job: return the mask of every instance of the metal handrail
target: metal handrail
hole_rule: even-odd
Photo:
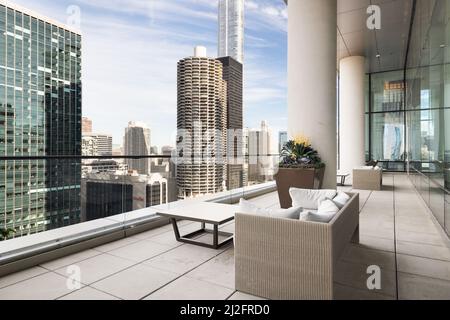
[[[9,161],[32,160],[103,160],[126,159],[162,159],[183,158],[181,157],[176,157],[169,155],[141,155],[129,156],[131,155],[123,156],[89,156],[67,155],[45,155],[41,156],[0,156],[0,161]],[[244,157],[276,157],[281,155],[279,154],[257,154],[253,155],[243,155],[229,156],[233,158]],[[223,157],[228,157],[228,155],[223,155]],[[195,158],[196,154],[191,157]]]

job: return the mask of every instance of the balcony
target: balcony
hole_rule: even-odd
[[[0,278],[0,299],[33,299],[158,300],[207,300],[262,299],[235,291],[234,280],[234,253],[232,244],[218,251],[176,242],[171,225],[164,225],[142,232],[124,232],[124,238],[98,246],[89,245],[83,250]],[[386,174],[384,180],[384,191],[372,191],[352,190],[360,194],[360,243],[349,244],[339,262],[335,278],[336,295],[338,299],[450,299],[450,243],[435,219],[415,189],[409,177],[403,174]],[[260,207],[279,207],[278,196],[269,182],[264,193],[262,186],[254,186],[253,192],[245,196]],[[381,268],[382,290],[367,290],[367,267],[375,264]],[[199,228],[196,223],[180,222],[182,232],[188,232]],[[148,216],[155,208],[148,208],[132,213],[134,218]],[[79,268],[81,273],[80,284],[70,278],[74,268]],[[223,226],[222,231],[234,232],[234,223]],[[202,236],[200,241],[208,241],[209,236]],[[350,191],[352,187],[340,187],[344,191]],[[101,218],[96,224],[106,223]]]

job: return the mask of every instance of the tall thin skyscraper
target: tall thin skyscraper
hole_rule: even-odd
[[[125,130],[124,143],[124,155],[129,156],[146,156],[151,154],[151,134],[150,130],[146,124],[139,122],[129,122],[128,126]],[[151,159],[127,159],[126,162],[128,165],[130,170],[136,170],[140,174],[150,174],[151,170]]]
[[[227,154],[228,158],[227,171],[227,189],[231,190],[243,187],[245,182],[242,153],[243,143],[243,137],[242,133],[243,127],[243,65],[231,57],[224,57],[217,59],[222,63],[223,69],[223,78],[226,82],[227,88],[227,125],[228,133]]]
[[[177,152],[179,156],[177,168],[177,182],[180,199],[194,197],[206,194],[212,194],[223,190],[226,174],[224,156],[226,145],[227,110],[226,103],[226,83],[223,79],[223,68],[220,61],[206,57],[206,49],[202,47],[197,47],[194,56],[183,59],[178,62],[178,98],[177,113],[178,123]]]
[[[244,0],[219,0],[219,37],[218,41],[219,45],[218,50],[218,57],[227,57],[229,56],[241,63],[244,61]]]
[[[1,117],[0,142],[0,154],[7,157],[54,156],[81,156],[81,114],[82,110],[81,87],[81,34],[75,30],[21,7],[11,4],[7,1],[0,0],[0,113]],[[16,229],[16,237],[65,226],[80,222],[80,209],[81,161],[72,159],[46,159],[48,160],[0,161],[0,227]]]
[[[282,132],[279,132],[279,152],[281,155],[282,150],[288,141],[288,132],[284,131],[280,131]]]

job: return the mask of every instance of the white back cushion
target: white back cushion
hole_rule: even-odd
[[[251,214],[256,215],[276,218],[293,219],[297,220],[300,218],[300,214],[303,210],[303,208],[295,207],[288,209],[271,209],[261,208],[250,202],[240,198],[239,212],[245,214]]]
[[[269,212],[266,208],[261,208],[257,206],[251,202],[244,199],[240,199],[239,208],[239,213],[247,214],[251,214],[265,216],[269,216]]]
[[[291,188],[289,192],[293,203],[293,207],[300,207],[317,210],[318,208],[318,204],[324,200],[328,198],[329,199],[333,199],[337,194],[336,190],[315,190],[303,189]]]

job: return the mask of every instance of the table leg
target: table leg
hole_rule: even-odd
[[[186,235],[181,236],[180,231],[177,224],[177,220],[171,217],[170,221],[173,227],[174,232],[176,240],[180,242],[196,245],[213,249],[219,249],[233,241],[233,234],[225,232],[219,231],[219,225],[213,225],[213,229],[211,230],[206,229],[206,223],[202,223],[202,229],[192,232]],[[213,244],[208,244],[194,240],[194,238],[204,234],[212,234],[213,238]],[[223,242],[219,243],[219,235],[221,236],[228,237]]]
[[[218,244],[219,238],[219,236],[218,225],[214,225],[213,236],[213,245],[216,250],[219,246],[219,242]]]
[[[176,219],[170,219],[171,222],[174,230],[175,236],[177,241],[180,241],[181,238],[177,223]]]

